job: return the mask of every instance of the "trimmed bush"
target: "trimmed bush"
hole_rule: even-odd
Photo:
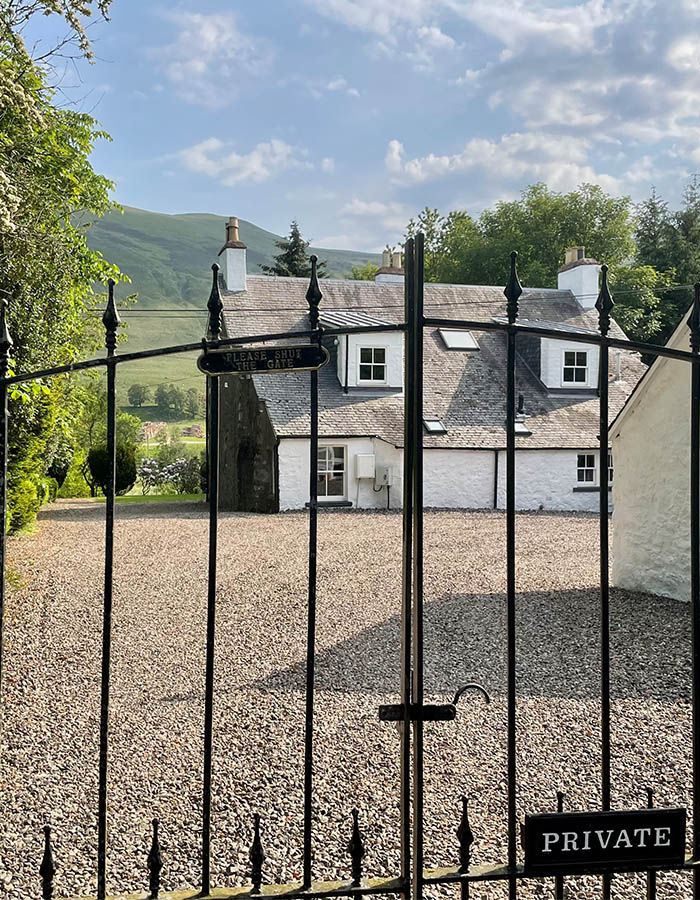
[[[116,494],[121,495],[128,493],[135,483],[137,478],[135,451],[135,447],[129,444],[118,443],[116,449],[116,461],[115,484]],[[109,472],[109,465],[108,454],[106,445],[102,445],[91,448],[88,454],[88,465],[93,480],[102,490],[106,495]]]

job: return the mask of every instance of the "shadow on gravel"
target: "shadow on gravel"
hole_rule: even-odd
[[[517,678],[519,695],[585,699],[600,697],[599,594],[597,590],[522,593],[517,596]],[[615,590],[611,591],[611,658],[613,699],[648,699],[666,703],[690,700],[690,608],[685,604],[655,596]],[[494,696],[505,693],[505,594],[476,595],[448,594],[438,601],[425,606],[425,691],[451,700],[457,687],[469,681],[480,681]],[[399,693],[399,620],[396,616],[381,625],[367,629],[355,637],[317,654],[316,687],[321,690],[357,693]],[[263,690],[303,690],[305,681],[303,664],[280,670],[254,685]]]
[[[125,503],[115,503],[115,519],[138,519],[146,517],[163,518],[183,517],[194,518],[205,518],[208,514],[208,507],[204,502],[170,501],[150,502],[146,500],[142,502],[136,501]],[[81,502],[73,500],[69,505],[57,504],[44,507],[40,510],[38,517],[39,525],[43,521],[59,522],[64,521],[103,521],[105,517],[105,503],[100,501],[86,500]]]

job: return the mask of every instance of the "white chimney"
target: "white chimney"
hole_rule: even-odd
[[[382,254],[382,264],[375,276],[375,283],[404,283],[404,270],[402,266],[402,253],[399,251],[394,251],[384,250]]]
[[[558,289],[563,290],[568,290],[572,292],[581,306],[585,309],[594,308],[599,292],[599,274],[601,266],[596,260],[585,256],[585,250],[583,246],[566,248],[564,265],[558,270]]]
[[[227,239],[219,254],[223,256],[223,272],[224,282],[228,291],[233,292],[246,291],[246,245],[239,239],[239,223],[237,217],[230,217],[226,226]]]

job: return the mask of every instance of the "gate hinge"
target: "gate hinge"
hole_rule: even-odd
[[[414,721],[448,721],[456,719],[456,705],[451,704],[429,705],[409,704],[409,720]],[[404,704],[387,704],[379,706],[379,720],[386,722],[401,722],[404,718]]]

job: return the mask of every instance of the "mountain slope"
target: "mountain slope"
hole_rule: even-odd
[[[206,214],[165,215],[125,206],[123,213],[112,212],[91,224],[87,231],[88,244],[130,276],[133,284],[118,288],[118,294],[123,297],[128,292],[138,293],[138,301],[126,315],[128,339],[119,349],[140,350],[192,341],[201,338],[206,322],[206,307],[211,281],[211,266],[225,240],[225,217]],[[122,392],[134,381],[155,385],[167,381],[179,381],[185,388],[201,379],[192,360],[179,357],[164,357],[119,367]],[[278,250],[275,243],[279,236],[240,219],[240,237],[247,245],[248,273],[260,273],[259,263],[270,264]],[[376,254],[314,248],[319,257],[328,261],[328,270],[330,277],[344,277],[353,266],[380,260]],[[171,308],[172,314],[147,310]]]

